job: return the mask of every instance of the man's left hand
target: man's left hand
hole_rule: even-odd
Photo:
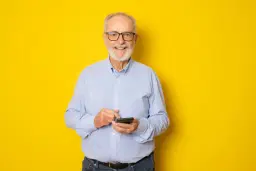
[[[119,123],[114,122],[116,121],[112,121],[112,127],[118,132],[125,134],[129,134],[133,132],[138,128],[139,123],[140,122],[136,119],[135,118],[131,124]]]

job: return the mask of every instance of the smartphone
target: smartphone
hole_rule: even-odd
[[[122,123],[129,124],[133,122],[134,118],[133,117],[129,117],[127,118],[116,118],[115,121],[117,123]]]

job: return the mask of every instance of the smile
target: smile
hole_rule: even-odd
[[[128,47],[113,47],[118,50],[123,50],[127,48]]]

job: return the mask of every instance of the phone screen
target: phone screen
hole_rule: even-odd
[[[134,118],[132,117],[128,117],[130,118],[117,118],[115,121],[115,122],[120,123],[124,123],[129,124],[133,122]]]

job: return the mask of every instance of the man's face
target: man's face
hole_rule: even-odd
[[[134,31],[133,25],[132,21],[128,18],[124,16],[116,16],[112,18],[107,22],[107,27],[105,31],[108,34],[104,34],[104,41],[107,48],[110,56],[114,59],[119,61],[123,61],[128,60],[131,56],[133,52],[135,45],[137,36],[133,33]],[[123,36],[120,34],[118,38],[118,33],[123,33]]]

